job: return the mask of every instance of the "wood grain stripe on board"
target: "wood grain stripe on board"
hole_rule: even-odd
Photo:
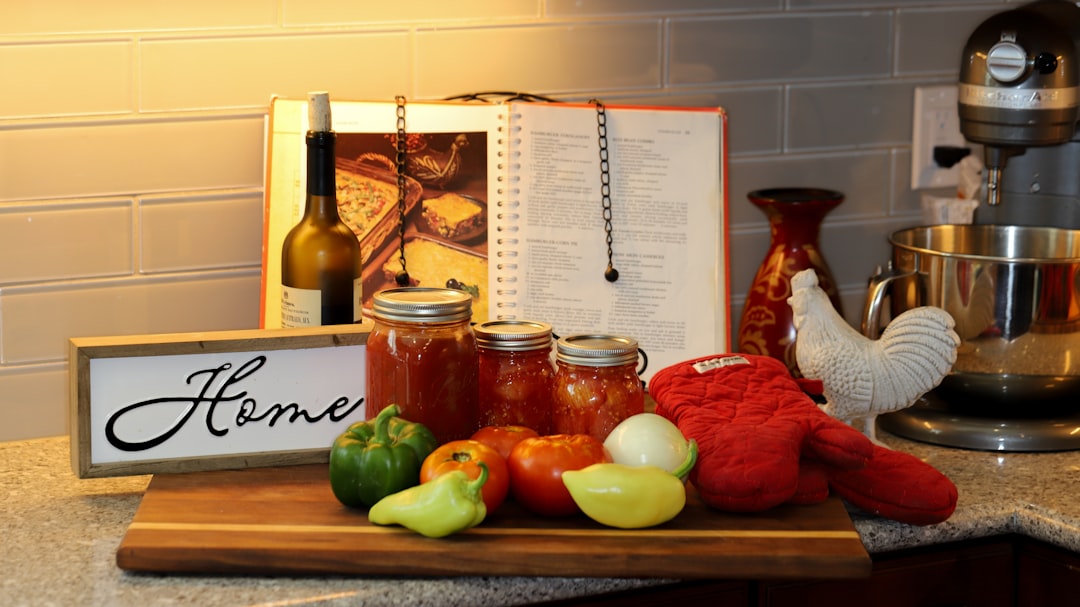
[[[510,536],[519,535],[556,536],[631,537],[652,537],[715,538],[770,538],[807,539],[859,539],[857,531],[831,530],[737,530],[733,529],[713,530],[613,529],[490,528],[476,527],[463,532],[468,534]],[[146,522],[135,521],[130,524],[129,530],[150,531],[203,531],[243,533],[247,532],[270,533],[327,533],[380,534],[413,533],[407,529],[396,526],[364,526],[262,524],[195,523]]]

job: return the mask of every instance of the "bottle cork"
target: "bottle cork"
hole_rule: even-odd
[[[319,92],[312,92],[308,93],[309,130],[319,132],[331,131],[331,112],[328,92]]]

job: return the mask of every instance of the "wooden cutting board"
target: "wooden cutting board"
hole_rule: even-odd
[[[331,493],[325,464],[154,476],[117,552],[117,565],[126,570],[186,573],[321,574],[437,576],[475,575],[774,579],[783,578],[852,578],[869,576],[872,564],[842,503],[836,497],[815,506],[784,506],[754,515],[723,513],[704,506],[691,487],[687,508],[671,522],[651,529],[623,530],[605,527],[582,516],[561,519],[536,517],[509,500],[477,527],[445,538],[430,539],[396,526],[385,527],[369,524],[364,511],[344,508]]]

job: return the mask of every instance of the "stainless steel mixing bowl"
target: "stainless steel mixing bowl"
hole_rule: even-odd
[[[910,308],[927,305],[943,308],[953,316],[961,341],[955,365],[935,392],[959,408],[970,407],[982,412],[1004,412],[1013,415],[1039,415],[1064,408],[1080,409],[1080,230],[1002,225],[937,225],[903,229],[891,235],[892,253],[890,268],[871,279],[862,327],[867,336],[877,336],[885,295],[890,301],[890,318]]]

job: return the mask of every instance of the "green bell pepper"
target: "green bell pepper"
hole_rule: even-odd
[[[487,512],[482,496],[482,488],[489,475],[487,465],[479,461],[480,475],[472,480],[467,473],[461,470],[451,470],[427,482],[386,497],[370,508],[368,518],[371,523],[379,525],[397,524],[430,538],[439,538],[474,527],[483,521]]]
[[[354,423],[334,441],[330,452],[329,469],[330,484],[335,497],[346,506],[355,507],[371,506],[386,496],[418,484],[420,468],[423,461],[438,445],[434,435],[422,424],[410,422],[395,416],[401,411],[397,405],[388,405],[372,420]]]

